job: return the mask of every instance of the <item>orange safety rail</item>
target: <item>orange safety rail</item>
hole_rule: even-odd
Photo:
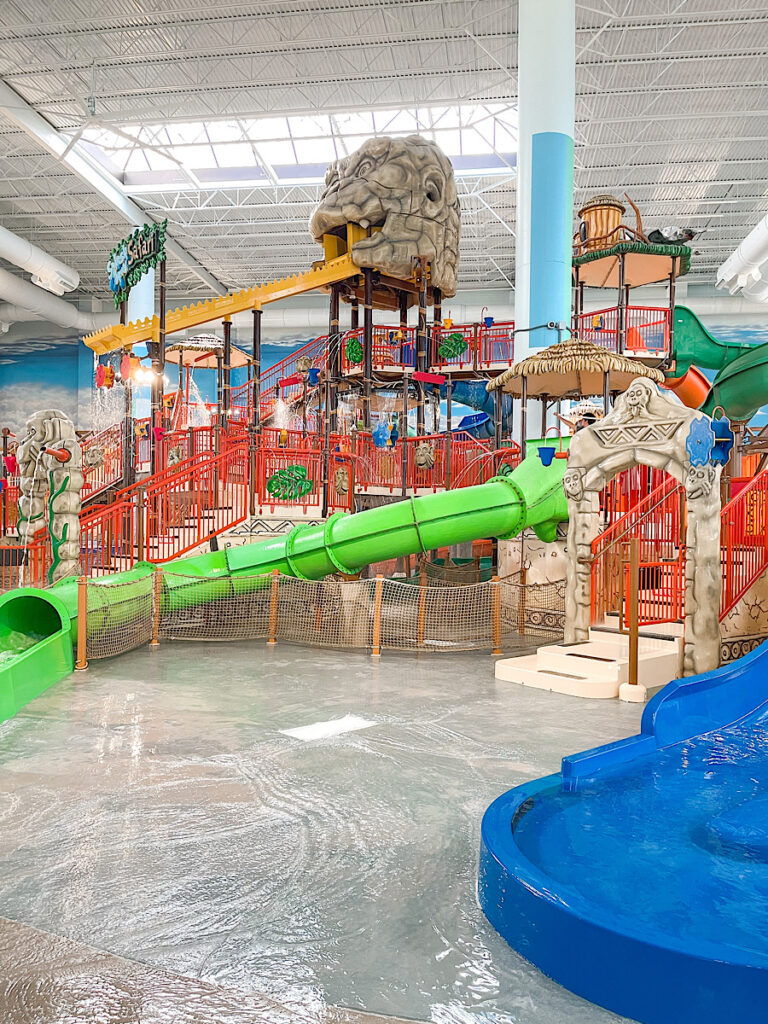
[[[431,369],[446,373],[476,369],[478,356],[478,342],[477,325],[470,324],[466,325],[453,325],[449,328],[436,326],[432,328],[430,358]],[[460,333],[466,348],[454,356],[440,353],[440,348],[446,338]]]
[[[80,518],[81,572],[88,576],[101,576],[132,568],[137,559],[134,533],[136,505],[127,499],[85,511]]]
[[[402,484],[402,440],[398,439],[394,446],[382,448],[375,445],[370,434],[360,433],[356,439],[354,449],[355,483],[358,488],[366,492],[369,488],[385,489],[390,493],[400,492]]]
[[[323,455],[319,450],[287,449],[265,449],[260,452],[257,466],[258,499],[261,510],[267,508],[271,511],[289,506],[300,507],[305,512],[310,508],[320,508],[322,503]]]
[[[326,367],[327,352],[326,348],[327,336],[321,336],[314,339],[271,367],[263,371],[260,378],[260,415],[262,419],[270,415],[274,408],[277,386],[280,380],[293,376],[297,371],[297,364],[300,359],[309,359],[311,367],[322,369]],[[253,398],[253,379],[249,380],[230,391],[230,417],[236,421],[245,422],[251,418]],[[289,390],[281,390],[280,396],[282,400],[289,403],[301,396],[303,389],[299,386]]]
[[[139,510],[140,556],[152,562],[164,562],[190,551],[245,519],[248,513],[248,454],[246,445],[239,445],[201,462],[188,464],[175,473],[171,471],[163,480],[153,480],[146,488]]]
[[[120,482],[122,478],[123,448],[123,423],[112,424],[98,433],[91,435],[81,443],[82,461],[84,481],[82,492],[83,500],[90,499],[107,488]]]
[[[479,327],[477,350],[477,369],[494,369],[511,366],[514,361],[514,335],[515,325],[514,321],[493,323],[489,328],[483,324]]]
[[[722,582],[720,616],[721,620],[728,614],[753,583],[768,567],[768,469],[753,480],[725,505],[721,512],[721,554]]]
[[[685,563],[685,521],[684,488],[674,478],[666,477],[659,487],[641,499],[637,505],[616,521],[592,542],[591,599],[591,622],[601,622],[607,614],[621,614],[624,594],[623,579],[624,567],[629,561],[629,540],[636,536],[640,541],[639,557],[641,562]]]
[[[330,456],[329,470],[328,511],[354,511],[355,475],[355,461],[350,454],[332,451]]]
[[[19,542],[13,544],[4,539],[0,544],[0,590],[5,591],[24,586],[42,588],[48,585],[47,574],[50,563],[50,556],[45,529],[34,534],[31,542],[26,547]]]
[[[618,321],[618,308],[614,306],[582,314],[578,317],[577,326],[578,336],[615,352],[619,352]]]
[[[444,487],[445,475],[445,435],[439,434],[408,438],[406,442],[407,450],[407,488],[436,491]]]
[[[644,561],[639,563],[639,584],[637,594],[639,627],[671,622],[680,622],[684,619],[685,597],[685,570],[684,563],[680,558],[672,561]],[[624,568],[625,585],[624,590],[624,626],[628,622],[630,602],[632,598],[630,567],[625,563]]]
[[[412,327],[404,328],[384,326],[374,326],[372,334],[372,369],[376,371],[412,369],[415,364],[416,342],[416,329]],[[362,348],[364,328],[358,328],[343,334],[341,338],[341,366],[343,375],[362,371],[363,362],[352,362],[347,355],[347,345],[352,340],[357,340]]]
[[[626,306],[624,310],[624,335],[623,344],[619,337],[618,322],[618,307],[614,306],[581,314],[578,318],[577,329],[579,336],[616,352],[621,352],[640,357],[646,356],[660,358],[666,355],[669,348],[670,326],[670,308],[636,306]]]
[[[18,503],[20,495],[20,491],[18,483],[18,477],[7,477],[2,496],[2,500],[5,508],[5,526],[6,532],[15,529],[18,517]]]
[[[521,462],[521,448],[514,442],[502,448],[493,450],[473,448],[465,443],[455,442],[452,447],[452,472],[451,489],[481,484],[500,474],[507,473],[505,467],[516,468]]]
[[[300,448],[309,450],[322,448],[323,440],[322,436],[313,431],[307,431],[306,438],[301,430],[292,430],[270,427],[261,429],[261,447],[286,448],[296,449]]]
[[[604,529],[608,527],[637,507],[641,500],[662,486],[668,478],[664,471],[656,468],[641,465],[636,465],[616,475],[600,493],[599,502]]]

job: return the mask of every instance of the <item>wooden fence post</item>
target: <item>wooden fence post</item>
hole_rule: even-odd
[[[162,568],[156,567],[153,576],[153,619],[152,636],[150,645],[153,649],[159,646],[159,637],[161,618],[161,606],[162,594],[163,572]]]
[[[424,643],[426,618],[426,603],[427,583],[426,564],[423,557],[420,562],[419,575],[418,627],[418,646],[422,647]]]
[[[525,635],[526,621],[526,598],[527,592],[526,588],[527,570],[525,566],[521,566],[520,573],[518,611],[518,631],[519,635]]]
[[[137,521],[137,539],[138,561],[144,561],[146,552],[146,532],[145,509],[145,493],[144,488],[139,488],[136,497],[135,502]]]
[[[374,611],[372,641],[372,658],[380,658],[381,648],[380,642],[381,638],[381,613],[384,578],[382,574],[377,574],[375,582],[374,601]]]
[[[77,603],[78,620],[77,625],[77,652],[75,668],[78,672],[84,670],[88,667],[87,656],[87,595],[88,579],[84,575],[78,578]]]
[[[272,572],[269,623],[269,636],[267,644],[273,646],[277,644],[278,605],[279,570],[275,569]]]
[[[493,655],[500,655],[502,651],[501,645],[502,641],[501,620],[501,600],[500,579],[496,574],[491,579],[492,593],[492,623]]]
[[[633,536],[630,540],[629,586],[629,651],[628,680],[630,685],[638,685],[639,621],[638,597],[639,593],[639,538]]]

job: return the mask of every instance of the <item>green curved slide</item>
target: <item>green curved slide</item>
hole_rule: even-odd
[[[683,306],[674,306],[674,343],[675,377],[682,377],[692,366],[701,367],[718,371],[707,396],[700,408],[709,415],[720,405],[731,420],[746,421],[751,419],[760,408],[768,403],[768,344],[755,345],[724,342],[714,337],[701,322],[694,312]]]
[[[527,458],[507,476],[499,476],[482,485],[417,497],[353,514],[336,513],[323,523],[304,523],[285,536],[165,563],[160,610],[200,606],[202,600],[213,602],[264,587],[272,570],[298,578],[319,579],[336,572],[353,574],[370,563],[487,537],[506,539],[531,526],[542,541],[554,541],[558,524],[567,521],[567,503],[562,484],[567,460],[555,458],[545,467],[537,453],[544,441],[528,441]],[[73,670],[73,648],[77,632],[77,579],[64,579],[46,591],[23,587],[0,596],[0,721],[12,717],[22,706]],[[155,570],[151,563],[142,563],[128,571],[91,581],[88,591],[88,635],[136,620],[137,605],[146,604],[146,577]]]

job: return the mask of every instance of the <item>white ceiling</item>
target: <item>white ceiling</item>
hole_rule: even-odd
[[[508,0],[264,0],[260,3],[156,0],[6,0],[0,6],[0,78],[76,145],[107,130],[133,133],[143,125],[275,117],[485,104],[516,103],[516,5]],[[761,0],[591,0],[577,5],[576,203],[601,190],[628,194],[640,206],[646,228],[676,223],[700,230],[690,281],[712,282],[718,265],[768,209],[768,15]],[[146,181],[123,187],[153,218],[169,217],[169,234],[226,287],[238,287],[305,269],[320,253],[305,227],[321,185],[274,180],[244,185],[180,182],[153,191]],[[10,119],[0,117],[0,222],[81,271],[81,294],[105,296],[105,254],[129,227],[104,198]],[[460,176],[463,222],[460,280],[464,287],[507,287],[514,277],[515,174],[477,173]],[[193,270],[172,259],[169,268],[172,295],[211,294]]]

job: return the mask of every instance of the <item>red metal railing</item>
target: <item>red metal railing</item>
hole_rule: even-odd
[[[139,505],[138,544],[140,556],[154,562],[163,562],[188,552],[245,519],[248,513],[248,455],[246,446],[239,445],[197,464],[187,466],[159,481],[155,479],[144,489],[143,500],[137,499]]]
[[[495,323],[488,327],[483,324],[479,328],[478,336],[477,369],[483,369],[498,368],[502,366],[509,367],[514,361],[514,333],[515,325],[514,321]]]
[[[619,331],[619,308],[614,306],[582,314],[578,317],[577,330],[579,336],[611,350],[641,357],[645,355],[659,358],[667,354],[669,346],[670,324],[670,308],[662,308],[638,306],[627,306],[624,310],[624,332]]]
[[[753,583],[768,567],[768,469],[758,476],[725,505],[721,512],[721,552],[722,582],[720,616],[721,620],[728,614]]]
[[[416,341],[416,329],[412,327],[401,329],[397,327],[374,326],[372,334],[372,370],[377,371],[412,369],[415,365]],[[348,357],[348,346],[355,341],[362,347],[363,339],[363,327],[343,333],[341,340],[341,368],[344,375],[362,372],[363,365],[362,360],[356,362]]]
[[[122,500],[106,505],[98,506],[83,513],[80,518],[81,572],[89,576],[100,576],[132,568],[137,559],[135,532],[137,506],[129,500]]]
[[[642,627],[650,625],[683,621],[685,605],[685,568],[683,559],[677,558],[671,561],[639,561],[639,585],[637,593],[638,615],[638,626]],[[632,596],[631,586],[630,567],[624,563],[624,618],[626,622]]]
[[[81,444],[84,483],[82,493],[83,500],[89,500],[107,488],[116,484],[122,479],[123,459],[123,426],[121,422],[107,427],[98,433],[89,435]]]
[[[48,585],[47,574],[50,562],[46,530],[36,532],[29,544],[25,546],[19,542],[12,543],[4,539],[0,544],[0,590],[4,591],[23,586],[42,588]]]
[[[486,482],[493,477],[514,469],[521,462],[521,450],[519,445],[513,443],[507,447],[474,453],[466,446],[459,445],[455,459],[452,451],[452,460],[458,469],[450,482],[453,489],[476,485]]]
[[[449,328],[443,327],[432,328],[432,341],[430,355],[431,368],[443,372],[452,372],[474,370],[498,369],[511,366],[514,361],[514,321],[503,321],[488,326],[481,324],[453,325]],[[454,356],[447,355],[448,337],[456,334],[460,334],[466,347]],[[440,353],[441,346],[445,346],[443,354]]]
[[[478,360],[478,327],[474,324],[467,325],[453,325],[449,328],[436,326],[432,328],[430,355],[429,361],[432,369],[447,373],[467,370],[476,369]],[[466,346],[454,355],[449,355],[448,351],[455,335],[461,335],[461,341],[457,343]]]
[[[643,498],[592,542],[591,593],[591,622],[601,622],[607,614],[622,614],[622,602],[625,594],[624,581],[625,568],[629,561],[629,540],[634,537],[639,538],[639,559],[642,564],[660,563],[684,565],[685,551],[684,488],[672,477],[665,477],[664,481],[654,490]],[[646,610],[656,607],[660,613],[679,609],[668,601],[657,601],[655,607],[649,595]],[[662,622],[671,620],[663,618],[653,621]]]
[[[272,511],[276,508],[289,506],[300,507],[304,513],[310,508],[319,508],[322,504],[323,456],[321,452],[303,449],[286,449],[263,449],[258,460],[258,491],[260,508]]]

